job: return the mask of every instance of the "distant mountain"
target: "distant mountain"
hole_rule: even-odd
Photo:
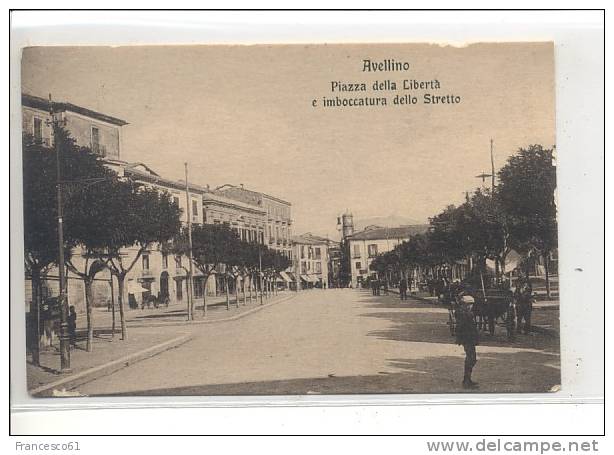
[[[390,215],[383,217],[374,217],[357,220],[354,220],[354,231],[357,232],[363,230],[365,227],[373,225],[384,227],[397,227],[406,225],[410,225],[427,224],[429,221],[422,220],[418,220],[410,218],[394,215]]]

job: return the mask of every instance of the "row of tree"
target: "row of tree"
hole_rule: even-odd
[[[54,144],[59,151],[63,198],[64,259],[67,269],[84,282],[87,325],[86,349],[91,352],[93,336],[93,284],[97,274],[107,269],[117,279],[119,291],[118,298],[122,340],[127,338],[124,301],[127,276],[145,253],[158,244],[167,253],[179,255],[187,254],[187,234],[181,223],[181,210],[168,194],[120,176],[108,167],[89,148],[78,146],[65,129],[55,127],[54,132]],[[24,253],[26,272],[32,281],[32,327],[36,340],[32,347],[34,363],[38,363],[39,333],[42,282],[50,270],[58,265],[59,260],[56,152],[28,135],[23,135],[24,243]],[[253,276],[262,269],[262,277],[269,282],[272,275],[290,266],[288,258],[263,246],[242,241],[234,231],[223,225],[198,225],[193,227],[193,264],[207,278],[214,273],[223,273],[232,278]]]
[[[381,274],[393,270],[410,273],[417,268],[426,268],[443,265],[450,267],[459,260],[465,260],[475,269],[485,272],[487,258],[495,262],[495,278],[499,279],[505,270],[506,258],[512,249],[527,257],[543,256],[545,265],[547,294],[550,294],[548,263],[551,252],[557,248],[557,228],[555,194],[556,186],[556,168],[554,162],[553,150],[537,145],[522,148],[514,155],[510,157],[498,173],[498,184],[492,189],[478,189],[462,204],[457,206],[451,205],[430,220],[430,228],[425,234],[413,236],[410,240],[399,245],[392,251],[380,255],[371,263],[371,268]]]

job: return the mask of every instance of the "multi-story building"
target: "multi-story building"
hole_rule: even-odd
[[[376,273],[370,270],[370,265],[373,259],[379,254],[390,251],[402,242],[407,241],[413,236],[417,234],[426,232],[428,229],[428,225],[410,225],[412,226],[390,227],[386,227],[370,226],[359,232],[348,235],[345,239],[349,250],[349,254],[351,283],[352,287],[359,287],[368,276],[374,276]]]
[[[293,236],[292,239],[294,261],[294,275],[301,280],[301,287],[312,287],[329,288],[329,258],[328,251],[329,243],[327,239],[313,235],[309,233],[298,236]]]
[[[32,135],[35,139],[48,146],[52,145],[52,130],[50,109],[52,109],[55,119],[60,121],[61,125],[68,130],[78,145],[90,147],[92,151],[105,157],[115,159],[120,159],[122,135],[121,127],[127,125],[127,121],[66,102],[51,102],[47,99],[22,93],[22,131]]]
[[[208,224],[224,224],[236,231],[240,238],[245,241],[256,242],[265,245],[266,216],[266,212],[261,206],[252,204],[224,196],[214,192],[208,191],[203,194],[203,204],[204,222]]]
[[[89,147],[95,152],[107,158],[118,159],[121,154],[122,127],[129,124],[124,120],[83,107],[66,102],[51,102],[47,99],[22,93],[22,132],[33,136],[35,140],[49,147],[53,145],[53,133],[52,120],[58,120],[63,127],[67,130],[78,145]],[[75,305],[78,310],[82,310],[85,305],[85,289],[81,280],[72,274],[67,275],[67,295],[71,305]],[[108,271],[104,270],[98,274],[93,286],[94,300],[103,305],[110,299],[111,279]],[[57,296],[58,292],[58,270],[51,268],[47,274],[47,279],[43,281],[41,290],[43,298]],[[31,301],[31,283],[26,279],[26,304],[28,312]],[[79,261],[77,249],[75,262]]]
[[[188,267],[188,257],[169,254],[162,245],[152,244],[135,267],[127,277],[127,286],[128,292],[134,294],[137,303],[141,304],[143,298],[150,294],[168,296],[172,303],[179,303],[185,300],[188,291],[187,284]],[[105,160],[105,163],[121,177],[129,178],[146,186],[168,194],[179,207],[181,211],[181,223],[186,226],[188,213],[186,208],[189,200],[189,213],[191,223],[195,225],[204,223],[204,199],[208,189],[189,182],[187,193],[185,181],[164,178],[143,163],[129,163],[117,160]],[[205,284],[204,277],[199,270],[193,266],[194,299],[203,298],[203,293],[216,294],[216,279],[211,275]],[[134,257],[138,253],[136,247],[131,247],[122,252],[127,258]]]
[[[248,190],[241,185],[237,186],[228,184],[215,189],[214,193],[254,206],[262,208],[265,213],[264,243],[270,248],[279,251],[291,260],[292,258],[292,247],[291,243],[292,231],[291,204],[281,199],[259,192]]]

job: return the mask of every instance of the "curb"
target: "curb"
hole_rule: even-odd
[[[192,338],[191,335],[186,334],[170,340],[110,362],[80,372],[53,382],[28,391],[31,396],[38,398],[51,396],[53,390],[62,389],[70,390],[103,376],[111,374],[123,368],[138,362],[157,355],[168,350],[179,346],[187,342]]]
[[[239,314],[220,319],[209,319],[193,321],[178,321],[156,322],[147,323],[147,322],[128,323],[128,327],[138,328],[153,327],[176,326],[184,326],[219,323],[233,321],[249,315],[256,312],[274,305],[294,298],[297,295],[293,294],[294,295],[287,296],[275,301],[260,305]]]

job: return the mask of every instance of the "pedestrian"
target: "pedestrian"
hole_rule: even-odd
[[[71,345],[76,346],[76,326],[77,316],[76,311],[74,305],[69,306],[68,323],[68,332]]]
[[[402,278],[400,281],[399,286],[399,295],[401,300],[406,300],[407,298],[407,284],[406,280]]]
[[[476,346],[478,345],[478,331],[475,323],[475,319],[473,311],[473,306],[475,302],[474,298],[469,295],[463,295],[459,297],[459,304],[455,313],[456,325],[456,343],[463,346],[465,354],[464,371],[464,375],[462,385],[464,389],[473,389],[478,387],[477,383],[472,381],[471,377],[473,368],[477,362]]]
[[[377,290],[377,283],[375,279],[371,279],[370,286],[371,284],[372,295],[375,296],[376,296]]]

